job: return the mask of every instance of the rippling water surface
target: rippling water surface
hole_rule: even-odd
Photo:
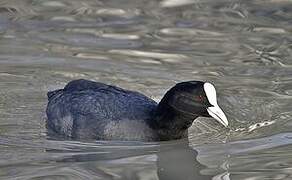
[[[267,179],[292,179],[292,14],[292,2],[288,0],[248,0],[244,1],[228,0],[146,0],[55,0],[1,0],[0,5],[0,179],[141,179],[145,180],[160,179],[170,180],[175,179],[234,179],[258,180]],[[230,129],[224,129],[211,119],[198,119],[189,131],[189,141],[184,140],[159,143],[127,142],[83,142],[63,140],[52,140],[46,136],[45,121],[46,91],[63,87],[69,80],[83,78],[104,82],[142,92],[158,101],[169,87],[180,81],[189,80],[205,80],[215,83],[219,92],[219,103],[225,111],[230,121]]]

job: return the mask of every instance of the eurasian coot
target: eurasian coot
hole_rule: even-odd
[[[64,89],[56,90],[48,93],[47,118],[47,126],[48,130],[62,136],[80,139],[81,138],[101,140],[124,140],[157,141],[178,139],[187,137],[188,129],[196,118],[200,116],[207,117],[212,117],[225,126],[229,126],[226,116],[217,104],[216,91],[214,87],[211,83],[199,81],[191,81],[178,83],[167,92],[158,104],[153,100],[140,93],[101,83],[81,79],[69,82]]]

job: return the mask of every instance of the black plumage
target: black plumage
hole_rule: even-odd
[[[203,87],[204,82],[198,81],[192,81],[180,83],[170,89],[158,104],[153,100],[140,93],[97,82],[80,79],[69,82],[63,89],[56,90],[48,93],[47,118],[47,127],[49,131],[67,137],[80,139],[115,140],[131,140],[154,141],[176,139],[187,137],[187,129],[198,116],[210,116],[205,109],[210,105],[204,92]]]

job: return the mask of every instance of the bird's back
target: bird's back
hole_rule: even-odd
[[[76,138],[91,138],[103,140],[134,140],[145,139],[154,140],[156,136],[148,125],[151,120],[154,111],[157,105],[156,102],[138,92],[130,91],[100,83],[84,80],[75,80],[67,84],[64,89],[54,91],[48,93],[47,120],[47,126],[49,130],[61,135]]]

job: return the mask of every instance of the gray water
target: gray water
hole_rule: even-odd
[[[166,0],[106,0],[102,1],[94,0],[1,0],[0,5],[0,179],[125,179],[142,180],[163,179],[167,180],[208,179],[237,180],[292,179],[292,35],[292,2],[288,0]],[[189,130],[189,140],[145,143],[141,142],[71,141],[47,137],[45,125],[46,91],[62,88],[69,80],[84,78],[117,85],[121,87],[142,92],[158,101],[169,87],[180,81],[193,80],[203,80],[213,82],[217,88],[219,101],[230,122],[230,130],[218,125],[213,119],[199,118]]]

